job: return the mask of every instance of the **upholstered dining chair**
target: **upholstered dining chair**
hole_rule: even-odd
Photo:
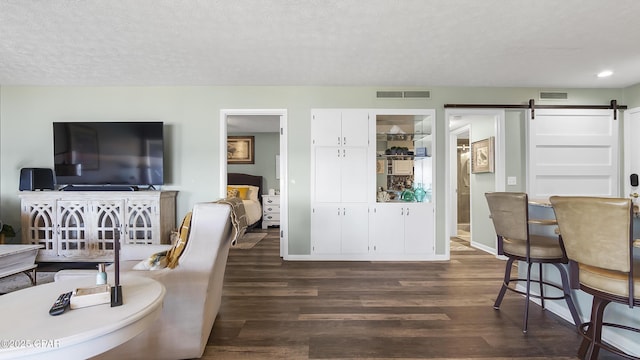
[[[582,359],[597,359],[600,347],[628,359],[640,359],[625,353],[621,350],[602,341],[602,331],[605,326],[640,333],[639,329],[620,324],[604,322],[603,316],[606,306],[612,302],[627,304],[630,308],[640,305],[640,260],[633,260],[633,232],[632,225],[633,215],[632,200],[624,198],[578,197],[552,196],[550,200],[555,212],[559,228],[570,263],[570,273],[572,285],[593,296],[590,321],[579,326],[583,339],[577,355]]]
[[[530,234],[529,224],[550,225],[556,225],[555,220],[537,220],[529,219],[528,204],[528,197],[526,193],[506,192],[491,192],[485,194],[496,233],[498,242],[498,254],[508,257],[505,271],[504,280],[493,308],[498,311],[507,289],[522,295],[526,298],[523,325],[523,333],[527,333],[528,325],[529,304],[531,297],[540,299],[542,308],[545,308],[544,300],[565,300],[576,327],[581,321],[572,299],[570,285],[566,269],[563,265],[568,263],[561,241],[558,236],[549,236]],[[544,263],[554,265],[560,273],[562,284],[558,285],[544,280],[543,275],[543,267]],[[527,263],[526,278],[511,277],[512,264],[517,260]],[[545,295],[544,290],[545,286],[553,287],[562,291],[562,295]],[[537,279],[531,277],[531,268],[536,262],[539,266],[539,275]],[[531,282],[539,284],[539,295],[531,293]],[[516,287],[519,282],[525,282],[525,291],[521,291]]]

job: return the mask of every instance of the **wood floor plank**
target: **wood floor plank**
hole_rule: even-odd
[[[234,249],[229,255],[221,307],[202,359],[397,359],[463,360],[468,359],[548,359],[563,360],[574,359],[581,338],[568,322],[532,303],[530,307],[529,331],[526,335],[521,332],[524,307],[524,298],[511,292],[507,292],[500,310],[493,310],[493,304],[503,279],[505,262],[459,242],[451,252],[452,261],[414,262],[283,261],[279,256],[278,229],[268,229],[268,236],[251,249]],[[605,352],[600,358],[610,360],[619,358]]]

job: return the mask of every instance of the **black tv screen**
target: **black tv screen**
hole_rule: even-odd
[[[53,122],[54,146],[54,165],[57,185],[163,185],[163,122]]]

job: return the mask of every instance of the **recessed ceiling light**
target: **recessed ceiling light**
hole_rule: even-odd
[[[597,74],[597,76],[600,78],[612,76],[613,72],[609,70],[605,70]]]

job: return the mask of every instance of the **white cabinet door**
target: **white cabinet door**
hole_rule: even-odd
[[[342,146],[342,140],[341,111],[338,109],[315,109],[312,113],[311,130],[312,140],[312,144],[316,146]]]
[[[91,250],[89,244],[91,237],[91,217],[90,206],[88,201],[79,200],[71,201],[61,200],[57,202],[56,217],[58,220],[57,230],[58,244],[58,255],[67,257],[71,257],[79,255],[84,256],[91,256]]]
[[[106,199],[91,201],[91,211],[93,218],[91,222],[93,226],[90,245],[92,256],[105,257],[112,257],[115,246],[115,241],[121,240],[122,244],[127,243],[127,238],[123,230],[123,217],[125,205],[125,200],[117,199]]]
[[[361,109],[314,109],[312,113],[311,131],[312,137],[312,144],[316,146],[347,146],[351,147],[368,146],[369,142],[369,111]]]
[[[369,145],[369,113],[367,110],[359,109],[344,109],[342,112],[342,123],[341,121],[342,129],[342,146],[353,147],[365,147]]]
[[[347,203],[367,203],[367,195],[369,188],[369,180],[370,174],[368,170],[368,150],[364,147],[358,147],[356,148],[343,148],[342,150],[340,183],[341,201]]]
[[[140,199],[127,202],[125,221],[125,240],[126,244],[136,244],[141,245],[154,243],[154,239],[157,239],[160,231],[160,225],[157,220],[158,214],[158,202],[154,199]]]
[[[311,126],[312,132],[312,182],[313,202],[322,203],[366,203],[369,190],[369,150],[368,146],[369,128],[368,112],[364,110],[342,110],[321,109],[313,110]],[[342,145],[346,141],[349,145]],[[341,120],[344,115],[345,120]],[[343,138],[343,133],[347,135]]]
[[[404,235],[405,253],[410,254],[434,254],[434,220],[433,205],[430,203],[414,203],[405,205],[405,228]]]
[[[371,216],[372,227],[372,243],[376,254],[381,255],[395,254],[399,255],[434,254],[434,222],[433,205],[429,203],[385,203],[377,205]]]
[[[339,147],[313,147],[313,167],[314,172],[313,181],[313,192],[314,196],[313,201],[323,203],[331,203],[340,202],[341,196],[341,188],[342,178],[341,171],[342,155]]]
[[[312,250],[313,254],[329,255],[352,254],[366,254],[368,251],[368,208],[366,205],[362,206],[337,206],[329,205],[327,206],[317,206],[313,208],[311,223],[311,232]]]
[[[368,245],[369,237],[368,229],[369,219],[368,208],[366,205],[362,206],[355,205],[357,206],[346,206],[342,207],[341,226],[341,254],[364,254],[368,253]]]
[[[21,204],[22,243],[27,244],[37,244],[45,246],[38,251],[39,256],[46,256],[54,258],[58,256],[58,240],[57,233],[58,229],[56,200],[55,198],[47,199],[32,199],[22,199]]]
[[[404,225],[405,217],[404,213],[405,209],[404,204],[381,204],[377,205],[371,215],[372,231],[372,239],[373,251],[378,254],[402,254],[404,251],[404,233],[405,229]]]
[[[325,206],[314,206],[311,216],[311,235],[312,253],[317,254],[340,254],[341,250],[341,231],[340,222],[342,209],[338,206],[329,205]]]

